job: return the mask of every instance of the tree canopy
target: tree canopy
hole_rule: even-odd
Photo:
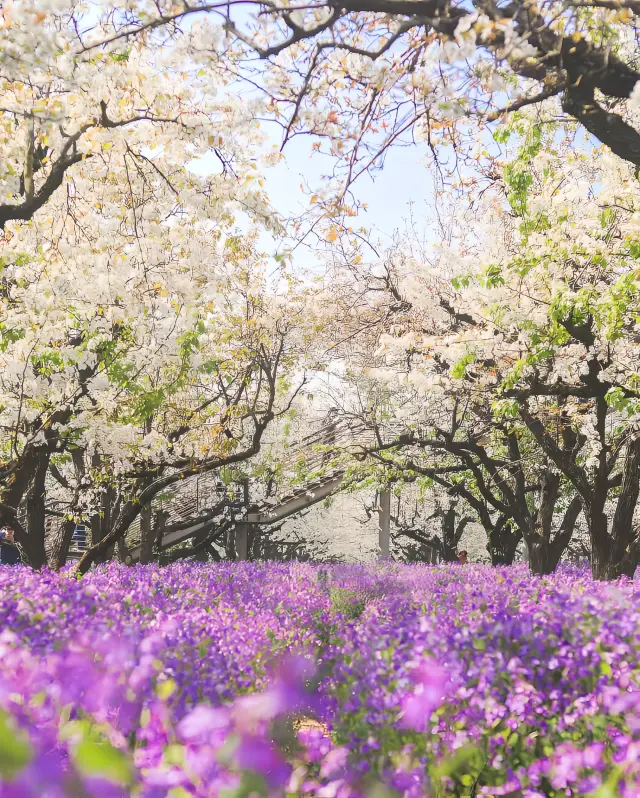
[[[373,434],[357,450],[352,478],[398,484],[419,479],[463,503],[487,531],[490,549],[513,552],[521,537],[528,546],[534,571],[550,572],[560,559],[582,514],[588,528],[594,574],[602,579],[633,573],[640,559],[640,532],[635,516],[640,479],[640,376],[638,372],[640,197],[640,75],[635,52],[639,4],[634,0],[550,0],[544,3],[456,3],[448,0],[345,0],[342,4],[93,1],[81,6],[63,0],[38,8],[20,0],[3,8],[0,28],[0,523],[14,528],[31,564],[62,563],[75,522],[92,519],[92,546],[81,563],[81,571],[108,553],[154,497],[180,480],[257,458],[271,423],[300,408],[308,370],[316,374],[339,360],[342,414],[357,416]],[[421,141],[435,175],[434,224],[424,247],[401,235],[387,256],[374,244],[374,232],[358,226],[364,209],[352,187],[359,176],[383,167],[390,148]],[[289,139],[308,135],[316,157],[328,157],[328,179],[310,186],[305,223],[281,217],[269,203],[263,176],[280,157],[286,157]],[[321,234],[324,281],[296,267],[295,250],[311,230]],[[275,122],[281,129],[284,156],[272,150],[265,126]],[[264,234],[287,244],[275,260],[262,250]],[[62,519],[54,544],[47,543],[46,517],[53,511]]]

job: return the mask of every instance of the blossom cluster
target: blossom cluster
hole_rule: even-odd
[[[607,795],[633,796],[640,790],[640,695],[638,663],[640,621],[634,583],[598,584],[580,570],[566,568],[549,578],[531,577],[524,569],[444,566],[324,566],[245,563],[128,568],[113,563],[77,580],[69,574],[37,573],[18,567],[0,567],[3,600],[0,606],[0,796],[231,796],[421,796],[433,794],[507,796],[590,795],[607,788]]]

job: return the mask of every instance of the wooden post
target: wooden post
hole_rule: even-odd
[[[152,513],[150,504],[143,507],[140,512],[140,564],[147,564],[151,563],[153,558],[153,546]]]
[[[235,530],[235,540],[236,558],[237,560],[246,561],[248,553],[248,524],[242,523],[237,523]]]
[[[390,505],[391,495],[389,489],[385,489],[380,491],[378,512],[379,518],[379,547],[381,559],[388,559],[390,552]]]
[[[248,524],[240,522],[236,525],[235,534],[235,539],[236,559],[244,561],[248,560]],[[244,512],[245,518],[248,510],[250,498],[249,493],[249,479],[243,479],[243,496]]]

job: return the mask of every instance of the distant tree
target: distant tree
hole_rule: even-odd
[[[399,497],[397,514],[392,514],[393,531],[392,536],[395,547],[400,551],[402,558],[408,561],[421,561],[432,562],[436,560],[449,563],[457,561],[457,553],[460,541],[468,524],[475,519],[471,516],[461,516],[456,501],[446,501],[443,506],[438,506],[428,515],[421,516],[419,502],[414,505],[414,512],[400,515],[401,502]]]
[[[479,244],[464,251],[472,237],[446,245],[437,264],[415,265],[398,289],[413,310],[380,339],[383,364],[369,375],[387,380],[400,370],[437,411],[414,435],[418,450],[441,452],[467,464],[478,490],[498,513],[510,518],[519,526],[529,549],[532,569],[545,573],[558,560],[555,543],[567,542],[581,511],[589,529],[593,576],[604,579],[633,574],[640,559],[640,531],[634,519],[640,487],[640,385],[637,330],[638,282],[637,182],[626,165],[602,151],[589,154],[560,147],[549,130],[544,136],[533,120],[521,119],[511,132],[520,141],[516,158],[504,168],[503,195],[482,197],[485,219],[475,221]],[[553,536],[554,517],[561,506],[564,515]]]

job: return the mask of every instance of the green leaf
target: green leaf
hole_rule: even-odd
[[[31,761],[33,753],[27,738],[15,728],[9,715],[0,710],[0,776],[9,780],[15,778]]]
[[[487,267],[484,272],[484,282],[487,287],[494,287],[505,284],[505,279],[502,273],[502,270],[500,266],[494,264]]]
[[[76,765],[79,771],[88,776],[100,776],[114,783],[125,786],[131,785],[133,772],[130,760],[122,750],[116,748],[106,740],[95,741],[91,740],[83,740],[76,748],[74,757]]]
[[[163,702],[169,699],[177,689],[177,685],[173,679],[168,679],[158,683],[156,687],[156,694]]]
[[[169,745],[164,749],[163,756],[165,763],[170,766],[175,765],[175,766],[184,767],[185,761],[185,751],[184,746],[177,744]]]
[[[454,379],[462,379],[465,375],[467,366],[473,363],[475,358],[472,353],[467,353],[455,364],[451,370],[451,374]]]
[[[438,782],[445,777],[452,777],[468,772],[475,773],[479,772],[483,764],[483,758],[480,749],[472,746],[466,746],[459,749],[452,755],[443,759],[433,770],[433,775],[434,781]]]

